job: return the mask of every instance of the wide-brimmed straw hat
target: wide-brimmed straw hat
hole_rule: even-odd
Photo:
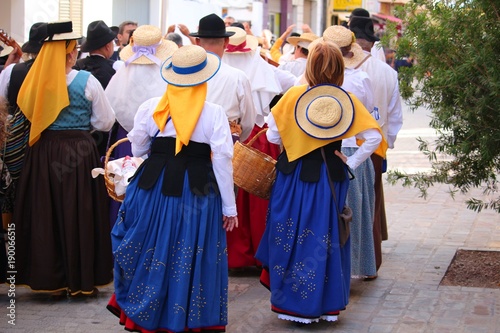
[[[335,25],[327,28],[323,33],[323,39],[334,43],[341,48],[350,46],[350,50],[352,53],[352,57],[348,57],[344,56],[344,63],[346,68],[354,68],[365,59],[366,56],[361,47],[355,42],[355,38],[354,33],[350,30],[344,27],[339,25]]]
[[[223,38],[232,36],[235,33],[233,32],[226,31],[226,27],[224,21],[218,15],[214,14],[210,14],[200,19],[199,24],[198,31],[189,34],[190,36],[200,38]]]
[[[206,52],[202,47],[195,45],[187,45],[180,48],[169,58],[165,62],[162,66],[161,73],[162,77],[167,83],[178,86],[195,86],[207,81],[216,74],[220,67],[220,58],[216,55],[210,52]]]
[[[248,35],[245,30],[234,26],[225,28],[229,32],[235,33],[229,38],[229,43],[225,50],[226,53],[230,53],[234,54],[241,53],[245,53],[253,51],[257,49],[259,43],[258,38],[252,35]]]
[[[161,31],[158,27],[150,25],[141,25],[134,31],[129,44],[120,51],[120,59],[126,62],[126,64],[132,63],[137,64],[156,64],[160,65],[178,49],[178,46],[174,42],[164,39]]]
[[[0,41],[0,57],[3,57],[8,55],[15,49],[12,47],[7,45],[2,41]]]
[[[82,37],[80,34],[73,32],[72,25],[72,21],[65,21],[63,22],[53,22],[47,24],[47,36],[48,36],[45,40],[45,42],[65,40],[74,40],[78,39]]]
[[[298,45],[303,48],[308,49],[311,42],[319,38],[320,37],[313,33],[305,32],[307,33],[304,33],[299,36],[293,36],[288,38],[287,41],[292,45],[296,47]]]
[[[81,46],[81,52],[88,52],[93,51],[99,49],[115,39],[117,34],[107,26],[105,22],[100,20],[89,23],[87,30],[87,33],[85,41]]]
[[[39,53],[44,41],[47,37],[47,23],[43,22],[39,22],[33,24],[30,29],[29,36],[29,40],[23,44],[22,49],[23,53],[32,53],[34,54]]]
[[[295,118],[298,125],[307,135],[319,139],[333,139],[341,136],[347,132],[351,126],[354,118],[354,108],[353,103],[347,92],[338,86],[331,84],[321,84],[313,87],[309,89],[300,96],[295,107]]]

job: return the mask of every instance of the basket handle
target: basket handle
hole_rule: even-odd
[[[105,156],[104,167],[105,170],[111,154],[114,148],[120,144],[129,140],[127,139],[129,138],[125,137],[115,142],[114,144],[109,147],[107,151]]]
[[[269,128],[265,128],[261,130],[247,143],[247,146],[252,146],[252,145],[257,139],[261,134],[265,133],[268,129]]]

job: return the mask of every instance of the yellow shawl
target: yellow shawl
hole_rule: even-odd
[[[176,154],[182,149],[183,145],[187,146],[201,114],[206,99],[207,89],[207,84],[206,82],[199,85],[190,87],[181,87],[169,84],[165,93],[162,97],[153,114],[153,118],[160,131],[162,132],[170,115],[176,132]]]
[[[68,89],[66,83],[66,55],[73,51],[76,46],[76,41],[71,39],[66,46],[66,40],[54,41],[44,43],[39,54],[36,58],[21,87],[17,99],[17,103],[26,117],[31,123],[29,142],[30,147],[37,142],[42,132],[56,120],[61,110],[69,105]]]
[[[305,155],[314,150],[330,143],[336,141],[351,137],[365,130],[373,128],[378,130],[382,136],[382,141],[375,152],[378,155],[385,158],[386,151],[388,146],[385,138],[377,122],[370,114],[363,105],[353,94],[348,93],[353,102],[354,108],[354,119],[352,124],[348,131],[343,135],[333,139],[323,140],[311,137],[301,130],[297,124],[295,118],[295,105],[299,98],[307,89],[308,85],[303,85],[290,88],[273,108],[272,113],[277,125],[285,150],[286,150],[289,161],[293,161]],[[362,144],[362,141],[358,140],[358,145]]]

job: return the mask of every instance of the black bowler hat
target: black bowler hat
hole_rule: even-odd
[[[47,23],[43,22],[39,22],[32,25],[30,29],[28,42],[24,43],[21,50],[25,53],[31,53],[35,54],[39,52],[42,46],[43,42],[48,36],[47,29]]]
[[[374,35],[374,25],[372,19],[368,17],[359,17],[361,16],[354,17],[351,15],[348,28],[354,33],[356,38],[363,39],[372,42],[379,41],[380,39]]]
[[[226,32],[226,27],[224,21],[220,17],[215,14],[210,14],[200,19],[199,23],[198,32],[194,33],[190,33],[190,36],[194,37],[203,38],[223,38],[232,36],[235,32]]]
[[[115,39],[116,33],[109,28],[104,21],[100,20],[89,23],[87,31],[86,41],[82,44],[81,49],[82,52],[89,52],[100,48],[107,44]]]

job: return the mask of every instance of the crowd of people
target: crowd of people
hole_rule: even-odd
[[[270,290],[270,308],[280,319],[309,324],[322,320],[336,321],[349,303],[350,282],[354,278],[374,280],[382,263],[381,242],[388,238],[382,184],[387,149],[393,147],[403,119],[396,71],[381,59],[371,17],[364,9],[356,9],[346,26],[332,26],[317,35],[305,24],[298,33],[291,24],[272,46],[252,34],[250,24],[214,14],[201,17],[195,33],[181,23],[170,26],[165,34],[160,28],[128,20],[113,28],[101,20],[89,23],[85,39],[73,31],[72,22],[35,23],[23,48],[23,59],[13,59],[0,73],[0,127],[2,191],[0,195],[3,226],[16,225],[16,283],[57,298],[94,296],[101,286],[114,283],[114,292],[106,307],[126,330],[141,332],[225,332],[228,315],[228,283],[230,271],[258,267],[261,271],[260,282]],[[235,186],[233,179],[233,145],[238,141],[246,145],[252,140],[254,148],[276,159],[276,175],[269,201]],[[90,171],[103,165],[103,158],[115,142],[128,138],[113,151],[112,159],[133,156],[145,158],[128,183],[123,203],[110,199],[102,177],[93,178]],[[345,206],[352,207],[352,223],[341,218]]]

